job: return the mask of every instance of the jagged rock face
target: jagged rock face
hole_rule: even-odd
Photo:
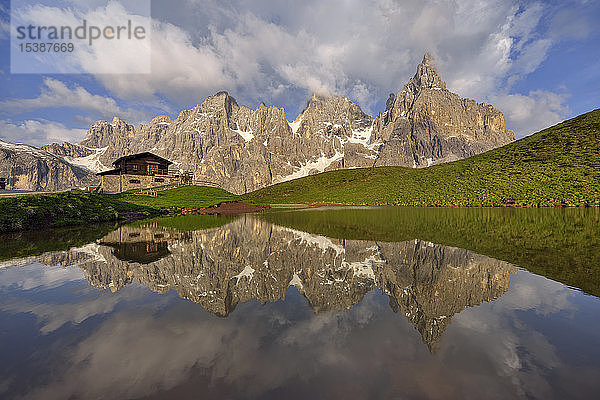
[[[134,136],[135,130],[133,126],[123,121],[118,117],[114,117],[112,123],[108,123],[107,121],[98,121],[91,126],[85,138],[80,144],[83,146],[94,148],[99,148],[111,145],[115,146],[120,143],[127,145],[129,143],[129,139]]]
[[[70,164],[61,158],[55,155],[28,145],[8,143],[0,140],[0,177],[6,178],[6,189],[11,190],[50,191],[64,190],[72,187],[85,186],[92,177],[90,172]]]
[[[365,294],[377,287],[389,296],[392,309],[405,315],[419,332],[431,351],[435,350],[452,316],[465,308],[498,298],[509,288],[509,276],[518,269],[513,265],[462,249],[443,246],[420,240],[392,243],[333,239],[270,224],[252,216],[243,216],[228,224],[214,229],[190,232],[179,232],[152,225],[140,227],[122,227],[106,236],[98,242],[65,252],[48,254],[37,258],[44,264],[78,264],[92,286],[115,291],[135,280],[160,294],[175,289],[180,296],[200,304],[207,310],[219,316],[231,314],[238,303],[256,299],[263,303],[284,299],[289,286],[294,286],[304,295],[315,312],[345,310],[360,302]]]
[[[94,151],[79,145],[66,142],[62,143],[63,144],[54,143],[40,147],[40,149],[52,154],[64,157],[70,157],[75,158],[88,156],[94,153]]]
[[[333,169],[393,165],[421,167],[464,158],[514,141],[514,133],[505,129],[503,114],[491,106],[464,99],[449,92],[427,55],[417,69],[417,73],[396,96],[391,95],[386,104],[386,111],[374,119],[345,97],[313,95],[304,110],[293,123],[289,123],[283,109],[262,104],[255,110],[241,106],[226,92],[220,92],[191,109],[182,111],[173,122],[168,116],[155,117],[148,125],[140,125],[136,128],[115,117],[111,123],[100,121],[93,124],[81,145],[96,151],[97,161],[81,163],[97,171],[109,168],[113,161],[124,155],[148,151],[173,161],[173,168],[193,172],[197,183],[210,182],[237,194],[243,193],[288,180]],[[58,147],[55,154],[67,151]]]
[[[383,143],[376,161],[375,166],[393,165],[421,167],[452,161],[472,156],[509,143],[515,140],[514,132],[506,129],[503,114],[490,105],[480,104],[473,100],[465,99],[449,91],[436,70],[429,55],[425,55],[414,76],[395,97],[391,96],[387,103],[387,109],[376,118],[371,141]]]
[[[323,170],[357,167],[367,167],[372,165],[376,152],[368,143],[368,139],[371,135],[373,119],[362,111],[359,106],[353,103],[345,97],[319,96],[313,95],[306,108],[298,117],[292,125],[297,134],[308,142],[317,141],[320,145],[314,150],[319,151],[325,158],[333,161]],[[330,146],[323,146],[323,142],[328,144]]]
[[[331,169],[346,167],[368,166],[372,163],[376,153],[366,145],[371,133],[372,118],[367,115],[355,104],[344,97],[314,96],[295,122],[290,124],[287,120],[283,109],[262,104],[255,110],[237,104],[235,100],[224,91],[208,98],[201,104],[190,110],[183,110],[173,122],[166,116],[156,117],[147,125],[141,125],[136,129],[116,117],[112,123],[101,121],[93,124],[81,146],[103,149],[99,160],[104,165],[108,165],[117,158],[127,154],[148,151],[172,160],[176,169],[194,171],[195,181],[215,183],[235,193],[243,193],[275,183]]]

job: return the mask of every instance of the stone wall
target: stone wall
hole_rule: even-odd
[[[177,175],[142,175],[125,174],[121,175],[105,175],[100,178],[102,178],[101,187],[104,192],[114,193],[134,189],[144,189],[161,186],[172,184],[179,184],[184,183],[181,177]]]

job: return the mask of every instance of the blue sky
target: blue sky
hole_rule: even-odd
[[[488,0],[434,1],[412,0],[279,1],[259,0],[252,1],[182,0],[152,2],[151,74],[12,74],[10,70],[10,2],[0,0],[0,139],[39,145],[52,142],[80,141],[90,124],[99,119],[111,120],[114,114],[133,124],[144,123],[156,115],[176,117],[180,110],[193,107],[215,92],[226,90],[242,104],[255,108],[260,102],[285,108],[288,121],[295,118],[313,92],[346,95],[373,116],[383,110],[389,93],[398,91],[412,75],[426,50],[434,55],[439,71],[451,90],[465,97],[492,104],[505,113],[508,127],[521,137],[570,117],[598,108],[600,95],[600,1],[497,1]],[[60,0],[43,10],[49,18],[60,8],[78,8],[86,12],[114,9],[118,2]],[[124,56],[123,60],[137,55],[133,52]],[[102,61],[108,64],[116,62],[103,57]]]

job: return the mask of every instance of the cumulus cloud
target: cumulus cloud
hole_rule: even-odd
[[[224,88],[231,88],[230,83],[234,81],[234,77],[228,74],[224,69],[224,64],[220,56],[208,45],[195,47],[192,43],[189,34],[176,26],[170,24],[153,21],[152,58],[152,74],[121,75],[117,74],[103,75],[97,77],[107,88],[119,96],[128,99],[153,99],[158,95],[163,95],[177,102],[189,102],[200,101],[202,97]],[[111,62],[99,56],[98,61],[103,62]]]
[[[78,85],[74,85],[69,88],[64,82],[51,78],[45,78],[41,92],[38,97],[27,99],[16,98],[0,101],[0,107],[3,113],[7,113],[16,114],[28,111],[50,108],[69,107],[90,112],[95,115],[103,118],[112,119],[113,116],[118,116],[125,120],[136,122],[149,119],[149,114],[144,111],[131,108],[125,109],[121,108],[115,99],[108,97],[93,94],[84,88]]]
[[[328,92],[360,97],[361,103],[367,110],[384,101],[389,91],[397,91],[413,73],[424,52],[429,50],[435,54],[442,74],[448,81],[449,87],[463,95],[484,100],[510,78],[514,81],[535,69],[543,61],[552,42],[536,32],[546,10],[539,2],[523,8],[515,1],[465,1],[458,4],[448,1],[408,1],[400,3],[380,0],[369,2],[350,0],[341,5],[333,2],[286,2],[276,5],[266,1],[253,2],[251,6],[238,2],[228,6],[213,1],[194,2],[196,7],[182,4],[182,9],[193,14],[193,24],[210,26],[207,31],[192,37],[192,52],[209,51],[213,59],[220,64],[223,78],[228,81],[225,86],[251,101],[259,97],[274,101],[272,88],[289,85],[282,95],[287,96],[299,88],[304,92]],[[161,91],[165,83],[153,73],[150,79],[155,90]],[[186,32],[198,31],[187,21],[180,21],[177,29]],[[202,85],[193,87],[197,92],[207,94],[214,89]],[[157,38],[166,24],[162,23],[155,25]],[[190,64],[182,57],[176,57],[177,63]],[[115,78],[108,75],[103,82],[109,84]],[[182,45],[171,41],[174,50]],[[110,87],[119,92],[119,84]]]
[[[540,90],[532,91],[528,95],[514,94],[500,95],[492,99],[493,103],[503,111],[508,122],[508,128],[514,130],[518,137],[523,137],[560,122],[567,118],[571,113],[570,108],[565,104],[568,97],[566,94],[559,94],[547,91]]]
[[[512,65],[522,64],[524,74],[542,60],[550,42],[534,33],[545,9],[537,2],[521,10],[517,1],[464,1],[459,4],[449,1],[408,1],[400,3],[378,0],[368,3],[357,0],[349,0],[342,5],[331,2],[284,2],[280,5],[259,1],[248,5],[238,1],[227,5],[214,1],[183,1],[171,8],[179,10],[163,17],[154,13],[152,42],[152,74],[129,77],[109,75],[98,78],[120,96],[145,96],[162,93],[174,98],[186,98],[191,91],[205,95],[219,88],[237,89],[248,97],[266,96],[281,84],[290,84],[290,88],[352,94],[357,85],[368,87],[373,96],[399,88],[411,74],[424,51],[429,50],[437,54],[451,84],[471,96],[486,93],[502,78],[518,71],[511,71]],[[100,45],[93,54],[79,60],[84,68],[88,69],[97,64],[114,62],[102,57]],[[112,2],[101,11],[110,17],[120,7]],[[52,7],[37,8],[39,14],[46,15],[63,12]],[[139,56],[131,53],[123,55],[123,63]],[[194,18],[185,19],[177,13],[191,14]],[[178,25],[167,22],[170,16]],[[100,14],[100,9],[88,13]]]
[[[77,142],[83,139],[86,133],[86,129],[79,129],[69,128],[58,122],[43,120],[28,120],[18,123],[5,120],[0,120],[0,139],[10,142],[27,143],[35,146],[39,146],[55,142],[62,142],[66,141],[73,142]]]
[[[181,0],[154,7],[152,25],[151,74],[97,74],[96,78],[116,96],[122,99],[148,101],[165,98],[179,107],[194,105],[218,90],[228,90],[243,103],[256,106],[260,101],[285,107],[291,119],[312,92],[346,95],[360,104],[366,112],[374,114],[381,110],[389,93],[398,91],[414,72],[425,51],[432,52],[449,88],[463,96],[489,102],[502,96],[517,101],[544,105],[543,96],[511,93],[511,87],[539,67],[553,45],[562,38],[558,28],[570,14],[564,7],[557,13],[551,6],[538,2],[524,4],[516,0],[494,1],[490,0],[432,1],[348,0],[342,3],[312,0],[301,2],[287,1],[275,2],[263,0],[248,2],[239,0],[225,3],[215,0]],[[116,61],[101,55],[104,48],[100,45],[75,60],[82,69],[92,71],[94,67],[110,68]],[[126,13],[115,1],[94,10],[88,9],[84,15]],[[516,119],[508,112],[507,122],[519,132],[537,128],[538,123],[525,123],[525,118]],[[119,52],[119,63],[136,62],[144,48]],[[562,106],[550,111],[552,121],[564,114]],[[570,37],[584,37],[589,31],[581,28]],[[47,6],[43,14],[63,12]],[[544,25],[550,17],[550,32]]]
[[[92,3],[72,5],[68,7],[60,7],[46,0],[41,3],[29,4],[25,2],[15,5],[11,11],[11,23],[16,26],[53,26],[57,27],[70,26],[74,31],[74,35],[67,40],[74,45],[71,52],[45,52],[42,58],[18,51],[11,51],[11,69],[16,72],[39,73],[76,73],[113,74],[150,73],[150,38],[151,34],[149,1],[141,0],[134,0],[127,2],[110,1],[101,7],[91,8]],[[112,39],[93,39],[92,27],[97,30],[97,35],[107,27],[112,28]],[[80,39],[77,34],[77,27],[83,27],[86,22],[85,37]],[[126,27],[131,24],[131,35],[126,28],[124,35],[118,27]],[[138,28],[142,29],[140,37],[135,33]],[[139,8],[143,4],[147,5],[145,10]]]

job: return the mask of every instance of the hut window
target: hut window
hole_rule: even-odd
[[[164,182],[164,179],[162,178],[155,178],[155,182]]]
[[[136,179],[131,179],[129,182],[129,183],[134,184],[139,184],[140,182],[140,180]]]

